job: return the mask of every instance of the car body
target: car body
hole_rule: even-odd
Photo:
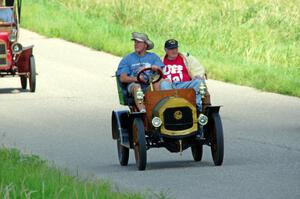
[[[147,149],[164,147],[169,151],[175,153],[180,153],[184,150],[191,148],[192,154],[195,161],[201,161],[203,152],[203,145],[207,145],[211,147],[211,151],[215,165],[222,165],[223,161],[224,150],[223,131],[221,119],[219,114],[220,106],[211,106],[209,97],[205,91],[202,91],[202,112],[197,114],[196,107],[196,99],[194,89],[179,89],[154,91],[151,86],[146,91],[144,97],[144,102],[147,113],[141,113],[137,111],[133,98],[129,96],[126,89],[126,85],[120,82],[119,77],[116,76],[119,95],[120,104],[128,106],[128,109],[112,111],[112,138],[117,141],[118,156],[120,164],[123,166],[128,165],[129,149],[134,149],[135,153],[136,164],[139,170],[145,170],[147,162]],[[201,133],[201,137],[198,136]]]
[[[0,7],[0,78],[3,77],[16,76],[20,78],[22,89],[27,89],[27,78],[29,81],[30,92],[35,92],[36,84],[36,75],[35,60],[33,54],[33,46],[24,47],[18,42],[20,29],[19,28],[20,17],[21,5],[21,1],[20,0],[16,1],[9,1],[11,6]]]

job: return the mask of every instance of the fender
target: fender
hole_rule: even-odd
[[[220,107],[222,106],[207,106],[205,109],[205,115],[209,117],[211,114],[215,113],[219,113]]]
[[[112,138],[116,140],[119,139],[121,140],[121,144],[126,147],[130,148],[131,144],[130,140],[131,136],[130,134],[131,130],[132,119],[131,118],[129,115],[129,111],[127,110],[118,110],[116,111],[112,111]]]
[[[210,124],[211,124],[211,119],[212,115],[216,113],[219,114],[220,108],[222,106],[207,106],[205,109],[205,114],[208,118],[208,125],[207,123],[204,127],[204,136],[206,139],[206,140],[205,144],[210,145],[211,139],[211,135],[212,129],[210,128],[212,128]]]

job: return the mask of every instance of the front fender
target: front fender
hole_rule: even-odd
[[[222,106],[207,106],[205,109],[205,115],[209,117],[211,114],[215,113],[219,113],[220,107]]]
[[[116,140],[116,139],[120,139],[120,144],[128,148],[132,147],[132,135],[129,133],[131,132],[132,120],[129,114],[129,111],[127,110],[120,110],[116,111],[112,111],[112,138]]]
[[[116,111],[112,111],[112,116],[111,120],[112,124],[112,138],[114,139],[118,139],[124,129],[128,129],[129,111],[127,110],[120,110]]]

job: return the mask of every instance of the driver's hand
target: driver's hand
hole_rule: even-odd
[[[142,76],[141,74],[140,79],[143,83],[147,83],[143,75]]]

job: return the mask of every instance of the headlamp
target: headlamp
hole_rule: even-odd
[[[14,43],[12,46],[12,51],[14,54],[18,54],[22,52],[23,48],[21,44],[19,43]]]
[[[208,117],[205,115],[201,113],[198,118],[198,123],[202,126],[206,125],[208,122]]]
[[[158,117],[154,117],[152,120],[152,125],[157,128],[161,126],[162,122],[160,118]]]

